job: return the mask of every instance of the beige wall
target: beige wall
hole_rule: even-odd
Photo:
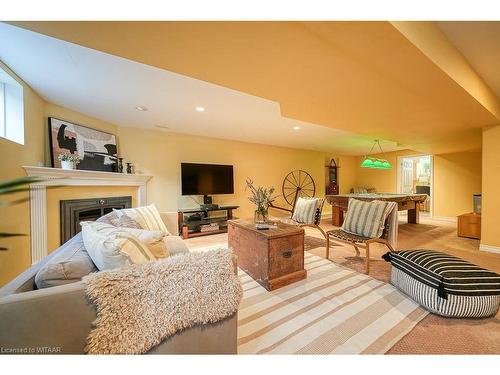
[[[0,180],[8,179],[25,175],[22,165],[37,165],[44,160],[44,145],[46,141],[46,129],[44,119],[44,101],[0,61],[0,66],[7,71],[23,85],[24,95],[25,144],[21,145],[2,138],[0,138]],[[0,251],[0,286],[4,284],[28,267],[31,262],[29,247],[29,236],[1,240],[1,245],[9,247],[9,251]],[[0,209],[0,230],[5,232],[24,233],[30,235],[29,207],[27,203],[17,205]],[[8,198],[4,196],[0,196],[1,201]]]
[[[481,183],[482,161],[481,152],[465,152],[459,153],[434,155],[434,215],[438,217],[455,217],[461,214],[473,211],[473,194],[481,193]]]
[[[499,223],[500,201],[500,126],[484,129],[483,134],[482,164],[483,172],[482,201],[482,218],[481,244],[496,247],[500,247]]]

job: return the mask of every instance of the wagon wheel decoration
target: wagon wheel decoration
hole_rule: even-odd
[[[282,193],[285,201],[293,207],[297,197],[314,197],[315,193],[315,183],[313,179],[310,174],[305,171],[301,170],[296,170],[289,173],[285,178],[282,185]]]

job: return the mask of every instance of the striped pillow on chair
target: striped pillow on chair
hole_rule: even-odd
[[[385,221],[389,212],[387,202],[375,200],[370,202],[362,201],[350,198],[348,204],[348,209],[346,217],[342,226],[342,230],[346,232],[369,238],[379,238],[383,233]]]
[[[320,202],[320,198],[305,198],[299,197],[296,202],[294,209],[294,211],[292,216],[292,220],[302,224],[315,224],[316,211]]]

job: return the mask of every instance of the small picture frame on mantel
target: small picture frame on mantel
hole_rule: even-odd
[[[49,117],[48,121],[51,164],[52,168],[61,168],[61,161],[58,159],[61,154],[69,154],[78,156],[80,160],[76,165],[76,169],[81,170],[89,170],[98,171],[117,172],[117,147],[115,135],[60,119]]]

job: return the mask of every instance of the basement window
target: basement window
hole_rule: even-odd
[[[19,83],[0,67],[0,137],[4,138],[17,143],[24,145],[24,111],[23,88],[21,84]]]

